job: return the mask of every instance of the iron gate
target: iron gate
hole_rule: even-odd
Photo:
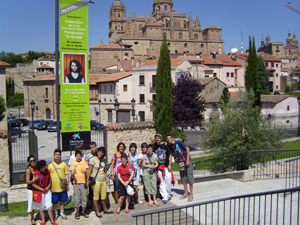
[[[26,182],[26,171],[28,166],[27,157],[30,155],[34,155],[38,160],[38,154],[37,137],[33,131],[29,131],[17,130],[8,132],[8,143],[9,147],[10,165],[10,185],[18,184]]]

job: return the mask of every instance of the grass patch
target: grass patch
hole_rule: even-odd
[[[15,217],[28,216],[29,213],[27,213],[27,201],[22,202],[12,203],[8,204],[8,208],[9,212],[0,212],[0,217],[4,216]],[[74,210],[74,204],[73,202],[69,200],[66,204],[65,206],[65,210]],[[35,210],[35,213],[38,213],[38,210]]]
[[[300,140],[297,141],[284,143],[282,150],[283,149],[300,149]]]

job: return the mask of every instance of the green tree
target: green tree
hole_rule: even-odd
[[[156,98],[153,102],[154,106],[154,116],[156,131],[161,134],[162,134],[164,138],[166,134],[172,131],[172,107],[173,109],[172,93],[173,85],[171,75],[171,63],[169,51],[166,40],[166,34],[163,35],[163,40],[160,51],[160,54],[157,65],[156,78],[156,84],[155,88],[156,94]]]
[[[288,85],[286,85],[285,90],[286,93],[291,92],[290,86]]]
[[[222,106],[223,105],[227,105],[228,101],[229,103],[230,97],[231,96],[228,88],[229,87],[224,87],[222,94],[220,98],[220,102],[224,103],[220,105]],[[223,111],[223,108],[220,109]]]
[[[19,54],[17,55],[11,52],[6,52],[2,51],[0,54],[0,60],[8,63],[12,66],[15,67],[17,63],[21,63],[23,62],[23,58]]]
[[[210,120],[206,125],[207,132],[201,139],[201,148],[206,149],[210,149],[214,154],[217,157],[238,153],[250,150],[255,150],[278,149],[283,145],[281,141],[284,137],[285,133],[283,129],[279,127],[274,128],[271,124],[272,124],[266,117],[260,113],[260,107],[252,107],[252,103],[254,98],[254,92],[251,90],[240,94],[229,100],[228,104],[221,102],[222,113],[219,111],[212,111],[210,114]],[[221,162],[225,165],[227,162]],[[227,170],[223,168],[222,171]]]
[[[262,94],[268,94],[269,92],[269,72],[266,68],[265,63],[261,55],[260,57],[259,55],[258,60],[258,87]]]
[[[8,99],[14,96],[14,81],[10,76],[7,80],[6,78],[6,100],[8,103]]]
[[[278,91],[276,91],[272,94],[275,95],[280,95],[280,92]]]
[[[45,56],[45,53],[44,52],[40,53],[39,53],[29,50],[28,52],[28,56],[26,58],[25,63],[32,63],[33,61],[34,60],[35,60],[44,56]]]
[[[1,94],[0,96],[0,120],[1,122],[4,117],[5,107],[5,100]]]
[[[255,39],[253,36],[252,41],[251,43],[251,38],[249,35],[249,47],[247,61],[248,64],[246,68],[245,81],[246,90],[249,92],[251,88],[254,92],[254,97],[255,101],[251,102],[253,107],[257,106],[261,108],[262,104],[261,99],[261,91],[259,90],[258,83],[258,61],[256,51],[255,43]]]

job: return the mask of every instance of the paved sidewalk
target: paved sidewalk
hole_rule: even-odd
[[[285,185],[285,179],[257,180],[249,182],[245,182],[229,179],[222,179],[219,180],[203,182],[194,184],[194,200],[192,203],[232,196],[281,189],[283,189]],[[187,199],[179,200],[179,198],[183,193],[183,185],[180,185],[172,187],[172,194],[174,195],[171,201],[164,205],[159,199],[160,206],[154,206],[150,208],[146,203],[142,205],[136,205],[134,209],[127,214],[122,210],[120,215],[115,214],[107,215],[102,213],[103,217],[102,219],[97,218],[94,212],[90,212],[90,218],[86,219],[81,217],[80,221],[76,221],[74,217],[74,212],[70,211],[66,212],[68,219],[67,221],[57,220],[58,224],[63,224],[67,225],[76,224],[98,224],[115,224],[119,223],[126,224],[134,224],[135,220],[132,218],[132,214],[144,212],[152,210],[167,208],[188,204]],[[6,190],[9,194],[8,198],[9,202],[18,201],[23,201],[27,199],[26,194],[26,185],[18,185]],[[16,217],[12,218],[4,217],[0,217],[0,224],[7,225],[17,225],[29,224],[30,216],[26,217]],[[111,205],[110,209],[115,212],[117,207],[111,195],[109,195]],[[139,192],[142,197],[142,187]],[[69,194],[70,196],[72,193],[72,187]],[[46,223],[50,225],[50,222]]]

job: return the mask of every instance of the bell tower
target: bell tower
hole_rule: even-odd
[[[115,31],[121,38],[125,33],[125,29],[124,26],[126,22],[126,10],[123,4],[120,0],[115,0],[112,5],[110,11],[109,31],[109,37],[110,39],[112,35]]]
[[[158,18],[162,15],[173,11],[173,4],[172,0],[154,0],[153,5],[153,9],[152,16],[157,19]]]

